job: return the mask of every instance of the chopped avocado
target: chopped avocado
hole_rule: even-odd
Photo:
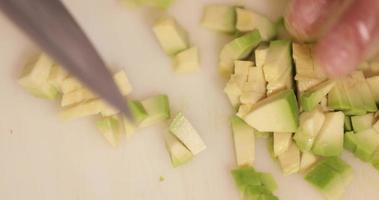
[[[79,81],[72,77],[66,77],[68,78],[64,79],[61,85],[62,93],[64,94],[69,93],[78,89],[84,88],[83,87]]]
[[[356,149],[355,138],[355,133],[353,131],[349,131],[344,134],[344,145],[343,143],[344,148],[354,153]]]
[[[48,79],[49,84],[50,84],[56,88],[56,90],[62,92],[61,85],[63,81],[68,75],[68,74],[63,68],[58,65],[54,64],[51,68],[50,73]]]
[[[375,99],[364,76],[362,72],[360,71],[356,71],[351,74],[352,79],[353,79],[356,81],[358,94],[360,95],[363,101],[365,110],[369,112],[374,112],[378,110],[376,104]]]
[[[168,99],[167,95],[157,95],[148,98],[142,101],[141,102],[142,105],[147,114],[147,117],[142,120],[139,124],[140,127],[146,127],[165,120],[169,119],[170,117],[169,99]]]
[[[258,200],[262,198],[267,199],[278,199],[271,193],[276,190],[277,186],[276,182],[270,174],[266,173],[256,172],[253,167],[243,166],[236,169],[232,170],[232,175],[236,184],[244,199],[251,200]]]
[[[315,87],[302,93],[300,100],[302,107],[305,111],[311,111],[321,102],[322,98],[326,96],[333,87],[334,87],[335,83],[334,81],[328,80],[330,81],[326,81]]]
[[[265,138],[265,139],[270,137],[271,135],[272,137],[272,133],[270,132],[263,132],[255,131],[255,134],[256,138]]]
[[[171,160],[173,167],[177,167],[186,163],[191,160],[192,160],[193,156],[193,154],[179,141],[176,137],[169,133],[166,133],[164,138],[165,138],[166,147],[170,155]]]
[[[53,61],[45,54],[40,54],[36,60],[26,65],[23,70],[17,82],[27,91],[34,96],[39,98],[50,99],[55,99],[60,95],[56,87],[48,81],[51,70],[53,67]]]
[[[175,55],[175,72],[180,73],[184,73],[182,74],[194,72],[198,70],[200,66],[199,61],[200,63],[199,58],[198,48],[194,47],[191,47],[191,48],[184,50]]]
[[[353,175],[353,172],[350,166],[343,161],[336,157],[332,157],[318,162],[305,176],[305,180],[312,185],[317,189],[329,200],[335,200],[340,199],[344,191],[346,186],[350,183]],[[338,166],[336,167],[332,165]]]
[[[335,110],[347,110],[351,107],[350,102],[347,96],[347,93],[344,87],[343,88],[343,83],[340,79],[339,81],[337,81],[335,85],[329,93],[328,96],[328,107]]]
[[[301,157],[300,167],[300,171],[305,172],[317,162],[318,160],[317,156],[310,152],[304,151],[306,152],[302,152]]]
[[[372,129],[373,127],[379,134],[379,120],[378,120],[372,125]]]
[[[278,20],[277,20],[275,24],[277,32],[277,38],[280,39],[291,39],[293,38],[291,34],[290,34],[285,26],[285,21],[283,17],[282,17]]]
[[[242,118],[248,114],[251,109],[252,105],[250,104],[242,104],[241,106],[240,104],[238,111],[236,115],[241,118]]]
[[[278,156],[278,159],[282,170],[284,175],[289,175],[298,172],[300,168],[300,152],[298,148],[295,143],[291,141],[291,143],[288,149],[284,152]]]
[[[344,125],[344,130],[347,131],[352,131],[353,129],[351,119],[351,117],[347,116],[345,116]]]
[[[103,108],[103,103],[101,100],[95,99],[96,100],[92,100],[85,102],[81,103],[77,105],[63,109],[60,113],[61,118],[65,120],[70,120],[88,116],[93,115],[99,114]]]
[[[185,32],[176,22],[173,18],[161,18],[161,19],[157,21],[154,25],[153,30],[161,46],[166,53],[171,56],[177,54],[177,53],[186,49],[189,47],[187,36]]]
[[[246,58],[252,51],[261,41],[261,37],[258,31],[257,30],[245,34],[233,40],[224,46],[221,51],[219,59],[220,59],[219,65],[221,74],[228,78],[231,73],[232,74],[234,61]]]
[[[259,82],[248,81],[250,82],[247,82],[243,85],[242,90],[240,97],[240,103],[245,104],[254,104],[260,100],[264,97],[265,97],[265,88],[261,89],[262,84],[261,83],[265,84],[265,82],[257,83]]]
[[[255,12],[241,8],[236,8],[237,18],[236,27],[238,31],[245,32],[249,31],[258,30],[262,36],[262,40],[267,41],[275,37],[276,33],[276,28],[274,23],[272,22],[266,17]]]
[[[231,123],[233,132],[234,144],[237,163],[238,166],[248,165],[252,166],[255,159],[255,140],[254,129],[249,126],[240,118],[234,115],[231,119]]]
[[[135,131],[136,127],[132,121],[125,116],[122,116],[122,120],[124,129],[124,131],[127,137],[130,137]]]
[[[302,152],[306,151],[310,151],[313,145],[314,141],[322,127],[325,120],[325,114],[321,111],[318,109],[316,109],[311,112],[305,112],[301,113],[299,118],[300,124],[300,125],[296,132],[294,136],[294,139],[297,145]]]
[[[330,112],[325,114],[325,119],[322,127],[318,134],[315,140],[312,148],[312,152],[317,155],[324,156],[338,156],[342,153],[343,147],[343,143],[344,137],[343,139],[344,132],[343,128],[344,122],[344,113],[340,112]]]
[[[274,154],[276,156],[278,156],[287,151],[292,141],[292,133],[282,132],[274,132],[273,135]]]
[[[379,135],[374,129],[370,128],[356,133],[352,139],[356,147],[354,154],[363,161],[369,161],[376,150],[378,149],[379,145]]]
[[[112,106],[107,103],[108,102],[101,101],[102,106],[101,109],[100,114],[104,117],[111,116],[115,115],[119,113],[119,110],[118,110]]]
[[[195,155],[201,152],[206,149],[206,146],[201,138],[195,129],[189,121],[184,117],[183,113],[180,112],[176,114],[176,115],[169,126],[169,131],[174,135],[191,151],[193,155]]]
[[[240,105],[240,97],[242,93],[242,89],[240,84],[238,80],[239,79],[236,79],[232,76],[230,80],[227,83],[224,89],[224,91],[233,107],[238,107],[236,106]]]
[[[61,105],[62,107],[69,106],[74,104],[79,103],[90,100],[96,98],[96,97],[92,92],[87,89],[83,88],[81,88],[71,92],[63,94],[62,96]]]
[[[267,45],[263,43],[261,43],[256,49],[254,53],[255,53],[255,62],[257,67],[263,69],[263,66],[265,62],[268,51],[268,45]]]
[[[253,105],[250,113],[245,116],[244,119],[248,124],[256,129],[261,132],[296,132],[298,125],[298,110],[296,97],[293,90],[287,90],[272,95]]]
[[[366,79],[366,80],[370,89],[371,93],[372,93],[374,98],[377,104],[378,102],[379,104],[379,90],[376,89],[379,88],[379,76],[374,76],[372,77]]]
[[[134,123],[138,125],[144,120],[148,117],[148,113],[147,112],[140,101],[133,100],[129,100],[128,103],[128,107],[132,116],[134,120]]]
[[[201,23],[202,26],[211,30],[228,33],[232,33],[235,31],[236,15],[235,7],[233,6],[221,5],[210,5],[205,7],[203,17]]]
[[[113,78],[121,93],[124,97],[125,96],[132,92],[132,87],[124,70],[118,72],[113,75]]]
[[[265,79],[268,82],[267,87],[267,93],[270,94],[283,88],[290,89],[292,88],[292,69],[291,46],[291,42],[287,40],[274,40],[276,41],[271,41],[269,47],[263,68]]]
[[[96,126],[110,144],[115,147],[118,146],[119,142],[120,142],[121,130],[122,130],[119,118],[117,116],[114,116],[110,117],[105,117],[101,119],[96,122]]]
[[[245,61],[238,60],[234,61],[234,74],[236,75],[240,75],[245,77],[247,78],[243,81],[246,82],[247,80],[248,75],[249,73],[249,69],[255,64],[251,61]]]
[[[372,127],[374,120],[374,114],[372,113],[367,113],[369,114],[355,116],[351,116],[351,121],[353,129],[355,132],[359,132],[359,131],[367,129],[371,127]]]

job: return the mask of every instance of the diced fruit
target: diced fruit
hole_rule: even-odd
[[[175,59],[175,72],[180,73],[184,73],[182,74],[194,72],[198,70],[200,65],[198,49],[196,47],[192,47],[176,54]]]
[[[291,142],[291,143],[288,149],[284,152],[278,156],[278,159],[284,175],[289,175],[298,172],[300,168],[300,152],[298,148],[294,142]]]
[[[343,139],[344,132],[343,128],[344,122],[344,114],[341,112],[330,112],[325,114],[325,120],[322,127],[317,136],[312,149],[313,153],[317,155],[324,156],[338,156],[342,153],[343,147],[343,143],[344,137]]]
[[[178,112],[172,121],[169,127],[170,132],[174,135],[191,151],[193,155],[195,155],[201,152],[206,149],[206,146],[201,138],[195,129],[192,125],[184,116],[181,112]]]
[[[303,88],[298,88],[300,92],[307,90],[315,86],[324,81],[326,77],[325,76],[322,72],[321,69],[314,60],[313,57],[313,53],[314,45],[312,44],[305,44],[293,43],[292,46],[293,54],[293,58],[295,62],[296,69],[296,73],[295,80],[299,81],[298,82],[298,85],[302,85],[307,84],[303,82],[308,82],[307,87]]]
[[[253,104],[257,102],[262,99],[265,95],[266,91],[266,82],[264,79],[263,71],[262,68],[256,67],[250,67],[248,73],[247,82],[244,83],[242,89],[242,93],[240,97],[240,102],[243,104]]]
[[[236,116],[232,116],[231,122],[233,133],[234,143],[236,158],[238,166],[248,165],[252,166],[255,159],[255,140],[254,129],[247,125],[243,120]]]
[[[118,110],[112,106],[107,103],[103,101],[101,101],[102,106],[101,109],[100,114],[104,117],[111,116],[115,115],[119,113],[119,110]]]
[[[343,143],[344,148],[354,153],[356,149],[355,138],[355,133],[353,131],[349,131],[344,134],[344,145]]]
[[[357,132],[370,128],[373,124],[374,120],[374,115],[373,113],[369,113],[365,115],[353,116],[352,115],[351,120],[352,126],[354,131]]]
[[[302,152],[300,166],[300,171],[304,172],[306,171],[316,163],[318,159],[313,153],[305,151],[306,152]]]
[[[374,97],[364,76],[362,72],[360,71],[356,71],[352,73],[351,76],[356,82],[359,93],[356,94],[359,94],[361,96],[363,101],[365,110],[369,112],[373,112],[377,111],[377,108]]]
[[[353,129],[351,119],[351,117],[347,116],[345,116],[344,125],[344,130],[347,131],[352,131]]]
[[[243,197],[248,200],[255,200],[264,199],[277,200],[277,198],[271,193],[276,190],[277,186],[276,182],[270,174],[257,172],[252,167],[244,166],[239,168],[232,170],[232,175],[237,186]]]
[[[69,93],[78,89],[81,89],[83,87],[79,81],[72,77],[67,77],[69,78],[64,79],[61,85],[62,93],[64,94]]]
[[[40,54],[36,60],[32,62],[25,66],[17,82],[27,91],[34,96],[41,98],[48,99],[56,99],[59,95],[57,88],[53,84],[49,83],[48,79],[52,69],[53,65],[53,61],[45,54]]]
[[[323,124],[325,120],[325,114],[321,111],[318,109],[316,109],[311,112],[304,112],[300,114],[300,125],[296,132],[294,136],[294,140],[295,140],[297,145],[301,151],[305,152],[306,151],[310,151],[313,145],[314,141],[322,127]]]
[[[292,142],[292,133],[280,132],[275,132],[274,134],[273,132],[273,136],[274,154],[276,156],[278,156],[287,151],[289,147]]]
[[[372,157],[370,163],[371,161],[371,163],[375,168],[379,170],[379,150],[376,150]]]
[[[346,187],[351,181],[353,174],[352,168],[347,164],[343,161],[336,157],[331,157],[319,162],[306,174],[305,179],[308,182],[321,192],[328,200],[335,200],[340,199]]]
[[[63,109],[60,113],[61,118],[65,120],[70,120],[79,118],[87,116],[99,114],[103,108],[104,106],[103,102],[100,100],[96,99],[87,102],[81,103],[77,105]]]
[[[322,98],[326,96],[333,87],[334,87],[335,83],[334,81],[324,81],[326,82],[320,84],[313,88],[302,93],[301,96],[300,100],[302,107],[305,111],[311,111],[321,102]]]
[[[126,71],[122,71],[124,70],[118,72],[113,75],[113,78],[121,93],[124,97],[125,96],[132,92],[132,87],[129,81],[125,72]]]
[[[238,60],[234,61],[234,74],[236,75],[240,75],[246,77],[246,80],[243,81],[245,82],[247,81],[247,79],[249,72],[250,67],[253,67],[254,63],[250,61],[245,61]]]
[[[240,97],[242,93],[242,89],[240,85],[236,79],[233,79],[231,78],[226,85],[224,89],[224,91],[228,97],[229,100],[233,107],[237,107],[240,103]]]
[[[163,18],[159,20],[154,24],[153,30],[161,46],[165,52],[169,55],[174,55],[181,51],[186,50],[189,46],[187,36],[185,32],[176,22],[173,18]]]
[[[128,103],[128,107],[134,120],[135,124],[137,124],[138,125],[148,117],[148,113],[147,112],[140,101],[133,100],[129,100]]]
[[[192,159],[193,157],[192,153],[179,141],[176,137],[169,133],[168,133],[166,134],[165,135],[165,141],[167,149],[170,155],[171,160],[173,167],[177,167],[186,163]]]
[[[372,128],[373,126],[373,130],[374,128],[379,134],[379,120],[378,120],[373,124]]]
[[[147,117],[142,120],[138,125],[141,127],[146,127],[162,121],[167,120],[170,118],[170,114],[169,101],[167,95],[155,95],[157,96],[150,97],[142,101],[141,102],[142,105],[147,114]]]
[[[272,133],[270,132],[263,132],[255,131],[255,134],[256,138],[266,138],[264,139],[271,137],[272,135]]]
[[[371,92],[372,92],[374,98],[377,104],[378,102],[379,104],[379,90],[376,89],[379,88],[379,76],[374,76],[366,79]]]
[[[259,31],[264,41],[267,41],[271,39],[276,35],[276,31],[275,24],[272,22],[266,17],[249,10],[244,9],[240,8],[236,8],[237,18],[236,27],[238,31],[245,32],[250,31],[257,30]]]
[[[229,33],[233,33],[235,31],[236,15],[235,8],[234,6],[218,5],[208,5],[210,6],[206,6],[204,10],[204,14],[201,22],[202,26],[203,26],[211,30]]]
[[[249,125],[262,132],[296,132],[298,125],[298,112],[297,101],[293,90],[287,90],[275,94],[270,96],[255,104],[252,108],[249,114],[244,117],[244,119]]]
[[[261,37],[258,31],[257,30],[244,34],[244,35],[233,40],[224,46],[221,51],[220,56],[220,64],[219,62],[220,70],[221,74],[228,78],[231,73],[232,74],[234,61],[246,58],[251,52],[261,41]]]
[[[113,116],[111,117],[106,117],[101,119],[96,122],[96,125],[98,129],[103,135],[110,144],[115,147],[119,145],[121,133],[122,130],[119,118],[117,116]]]
[[[335,85],[328,95],[328,107],[335,110],[347,110],[351,108],[350,102],[347,96],[347,93],[343,85],[343,81],[339,80],[341,81],[337,81]]]
[[[276,91],[283,89],[292,89],[292,66],[291,49],[290,51],[291,46],[291,42],[286,40],[277,40],[275,41],[271,41],[263,68],[265,79],[268,82],[267,87],[267,93],[270,94]]]
[[[56,90],[61,92],[61,85],[63,81],[68,75],[68,74],[63,68],[58,65],[54,64],[51,69],[50,72],[48,80],[49,83],[56,88]]]
[[[355,134],[352,138],[352,140],[356,147],[354,154],[363,161],[369,161],[376,150],[378,149],[379,145],[379,135],[375,130],[370,128],[359,132]]]
[[[71,105],[92,99],[96,98],[96,96],[90,91],[84,88],[81,88],[74,91],[67,93],[63,94],[61,102],[61,106],[63,107]]]
[[[262,68],[263,70],[263,66],[265,62],[268,51],[268,45],[267,45],[263,43],[262,43],[256,48],[255,53],[255,61],[256,65],[258,68]]]
[[[131,136],[135,131],[136,127],[127,117],[123,116],[122,119],[123,123],[124,131],[127,137]]]

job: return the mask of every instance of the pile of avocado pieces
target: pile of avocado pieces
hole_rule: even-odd
[[[353,173],[351,167],[339,158],[344,147],[352,152],[361,160],[370,162],[379,169],[379,123],[376,118],[378,95],[375,89],[379,84],[379,76],[367,75],[366,71],[375,71],[371,66],[365,65],[348,76],[339,80],[329,80],[322,72],[312,56],[314,48],[313,44],[304,44],[292,42],[288,39],[282,39],[283,23],[273,23],[267,18],[252,11],[239,7],[219,5],[210,5],[205,8],[202,25],[211,30],[230,34],[234,34],[234,38],[221,49],[219,60],[219,69],[222,76],[226,77],[228,81],[224,90],[236,112],[231,119],[237,164],[240,168],[236,169],[232,173],[239,188],[247,199],[277,199],[264,196],[270,190],[254,187],[250,190],[245,187],[241,188],[241,180],[250,181],[259,181],[252,167],[255,159],[255,137],[267,136],[271,137],[273,157],[277,159],[285,175],[300,172],[305,173],[305,180],[322,192],[327,199],[339,199],[343,192],[345,187],[350,181]],[[244,176],[246,169],[251,174]]]

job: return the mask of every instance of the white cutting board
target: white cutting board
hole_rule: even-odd
[[[22,66],[30,56],[38,52],[37,48],[0,14],[0,189],[0,200],[156,200],[238,200],[239,196],[229,172],[235,165],[232,140],[228,119],[233,112],[222,90],[223,84],[216,72],[218,50],[228,38],[204,29],[198,25],[204,4],[223,3],[236,4],[234,0],[179,0],[169,11],[189,32],[192,43],[201,49],[201,71],[192,75],[178,76],[173,73],[170,61],[160,49],[151,31],[151,24],[159,14],[140,10],[129,10],[123,7],[115,0],[64,0],[66,4],[86,31],[109,65],[126,68],[134,88],[132,97],[141,98],[154,94],[163,93],[170,97],[172,112],[183,111],[198,130],[208,146],[207,150],[200,154],[191,163],[176,169],[172,168],[163,141],[162,135],[166,130],[165,124],[140,130],[129,140],[124,140],[119,148],[115,149],[110,146],[95,129],[93,119],[86,119],[69,122],[61,122],[57,116],[58,104],[31,97],[16,84],[16,78]],[[320,195],[304,181],[301,175],[283,176],[277,164],[269,157],[264,140],[258,140],[256,166],[260,170],[270,172],[274,175],[279,185],[279,190],[276,194],[283,200],[322,199]],[[345,153],[344,158],[353,166],[356,175],[343,199],[379,199],[379,172],[354,158],[351,154]],[[246,0],[247,6],[276,18],[281,14],[284,2],[280,0]],[[165,178],[164,182],[159,181],[160,176]]]

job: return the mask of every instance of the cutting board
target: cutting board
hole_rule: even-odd
[[[275,19],[282,13],[285,0],[246,0],[246,2],[229,0],[177,0],[176,4],[168,10],[189,33],[192,44],[200,48],[201,56],[201,70],[193,74],[180,76],[173,73],[171,62],[158,45],[151,31],[151,25],[156,18],[166,13],[145,9],[128,9],[122,6],[115,0],[65,0],[64,2],[88,34],[106,62],[114,69],[126,69],[134,89],[131,97],[139,99],[155,94],[165,94],[169,95],[172,112],[183,111],[197,129],[207,145],[207,150],[195,157],[193,161],[186,165],[175,169],[171,165],[162,136],[167,130],[167,126],[163,124],[138,130],[132,137],[123,139],[119,148],[112,148],[96,130],[93,119],[89,118],[66,122],[61,121],[57,115],[59,109],[58,102],[51,102],[35,98],[26,93],[16,82],[17,75],[29,57],[37,54],[40,50],[0,14],[0,156],[0,199],[5,200],[151,200],[159,199],[164,200],[239,200],[240,196],[235,187],[229,171],[235,167],[232,138],[228,120],[233,112],[223,91],[224,81],[217,75],[217,57],[220,47],[231,38],[203,29],[199,24],[204,5],[214,3],[243,4]],[[257,143],[256,168],[261,171],[271,172],[279,184],[279,189],[276,194],[283,200],[315,200],[322,199],[321,195],[305,182],[301,175],[283,176],[277,163],[269,157],[265,140],[260,138]],[[343,199],[359,199],[372,200],[379,199],[379,172],[345,152],[343,158],[354,167],[355,176]]]

